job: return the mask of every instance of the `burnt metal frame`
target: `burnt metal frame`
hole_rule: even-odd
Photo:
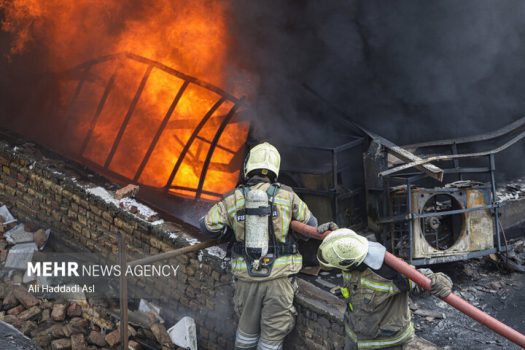
[[[163,190],[168,193],[173,189],[182,189],[195,192],[195,198],[199,199],[204,194],[220,197],[222,194],[204,190],[205,178],[210,166],[214,151],[217,147],[222,149],[218,142],[228,124],[232,119],[243,100],[238,98],[215,86],[194,77],[185,74],[156,61],[127,52],[104,56],[88,61],[73,68],[67,72],[77,73],[81,76],[67,109],[64,129],[70,125],[72,116],[71,110],[85,83],[89,72],[96,65],[115,60],[117,64],[114,71],[108,80],[91,121],[89,129],[81,144],[79,153],[75,155],[91,166],[109,174],[117,179],[138,182],[150,158],[178,103],[190,84],[196,85],[207,89],[217,94],[219,98],[203,117],[191,135],[178,158],[176,163]],[[158,69],[175,76],[183,81],[155,134],[138,168],[133,177],[129,179],[110,170],[111,163],[142,94],[149,77],[154,69]],[[132,100],[107,157],[102,166],[91,161],[83,156],[91,140],[93,132],[113,86],[118,73],[122,66],[125,59],[132,60],[146,65],[145,72]],[[233,104],[229,111],[223,119],[212,141],[202,141],[210,144],[207,155],[202,167],[198,185],[196,189],[177,186],[172,184],[174,179],[195,139],[202,139],[199,133],[218,108],[225,102],[229,102]]]
[[[306,152],[319,151],[330,153],[330,161],[331,159],[330,169],[332,181],[331,182],[331,188],[324,190],[314,190],[302,187],[293,186],[294,191],[299,195],[306,194],[310,194],[329,198],[331,202],[332,216],[332,220],[335,222],[337,218],[338,209],[338,200],[344,198],[356,195],[359,191],[351,190],[341,191],[338,187],[339,183],[337,174],[348,166],[342,167],[339,164],[340,153],[347,150],[358,147],[363,145],[365,141],[364,137],[353,137],[356,139],[335,147],[325,147],[301,145],[295,145],[292,147]],[[304,171],[299,171],[292,169],[282,169],[281,172],[302,173],[309,173],[308,170]]]
[[[410,175],[406,177],[400,176],[395,176],[384,178],[384,184],[386,189],[390,188],[390,180],[403,182],[406,186],[406,208],[407,212],[403,215],[399,215],[387,217],[381,217],[379,222],[383,224],[392,224],[398,222],[408,222],[409,255],[408,262],[416,266],[430,264],[441,262],[463,260],[457,259],[455,255],[449,260],[444,257],[430,258],[423,258],[413,259],[413,236],[414,238],[413,225],[420,219],[426,217],[446,216],[451,215],[462,214],[474,211],[485,210],[492,210],[494,214],[494,225],[497,244],[496,248],[482,251],[468,253],[464,254],[465,259],[477,256],[481,256],[502,251],[499,212],[499,204],[495,201],[496,196],[495,168],[491,168],[488,172],[482,172],[490,175],[490,190],[492,203],[488,205],[471,208],[467,208],[436,213],[421,214],[412,212],[412,185],[426,177],[421,175]],[[385,200],[385,206],[390,207],[390,197],[389,190],[386,191],[387,196]],[[460,168],[454,169],[453,173],[464,174],[469,173]],[[385,225],[383,231],[386,235],[388,225]],[[448,173],[452,169],[447,169]],[[490,159],[489,161],[495,166]]]
[[[421,150],[438,147],[450,148],[450,155],[439,155],[420,159],[407,164],[395,166],[378,174],[383,178],[383,188],[389,189],[391,180],[401,181],[407,188],[406,192],[407,214],[401,215],[380,217],[379,223],[408,222],[409,246],[409,262],[415,265],[420,265],[467,259],[499,252],[506,251],[507,247],[502,245],[502,234],[499,216],[499,209],[500,205],[497,201],[497,190],[495,174],[496,170],[496,154],[525,139],[525,116],[498,130],[484,134],[454,139],[433,141],[405,146],[403,148],[412,151]],[[407,172],[411,168],[425,164],[430,164],[431,161],[441,161],[452,162],[453,168],[443,169],[444,174],[457,174],[459,179],[463,181],[463,175],[470,173],[484,174],[488,175],[492,202],[488,205],[444,212],[440,212],[439,216],[456,214],[488,209],[493,212],[495,229],[496,247],[491,249],[472,252],[461,255],[429,258],[413,259],[413,222],[423,217],[429,217],[438,215],[411,213],[412,185],[429,176],[421,172]],[[458,154],[458,145],[471,144],[497,140],[506,137],[511,138],[495,149],[474,153]],[[475,159],[485,158],[488,162],[488,167],[461,167],[459,163],[461,159]],[[383,214],[387,213],[391,204],[390,191],[386,189],[383,207]],[[386,224],[382,232],[387,235]]]
[[[495,153],[481,155],[477,154],[471,154],[464,158],[481,158],[485,157],[488,162],[488,167],[473,167],[463,168],[459,166],[459,158],[449,159],[453,162],[454,168],[444,169],[445,173],[450,174],[458,174],[461,180],[464,174],[470,173],[487,174],[489,178],[490,192],[492,202],[488,205],[436,213],[421,214],[412,212],[412,185],[421,180],[428,177],[421,173],[409,173],[394,175],[387,175],[383,177],[383,182],[386,196],[384,206],[384,213],[387,213],[390,205],[391,205],[389,188],[391,180],[403,182],[406,186],[406,194],[407,212],[403,215],[389,216],[391,217],[384,216],[380,218],[379,222],[383,224],[388,224],[398,222],[408,222],[409,254],[409,263],[417,266],[452,261],[463,260],[495,253],[499,253],[506,250],[506,246],[502,246],[502,236],[499,214],[500,205],[497,201],[497,190],[495,174],[496,170]],[[488,209],[493,212],[496,243],[496,247],[490,249],[451,256],[413,259],[413,225],[416,220],[425,217],[452,215]],[[457,155],[456,142],[451,145],[451,152]],[[388,234],[387,229],[389,225],[385,225],[383,229],[383,234]]]

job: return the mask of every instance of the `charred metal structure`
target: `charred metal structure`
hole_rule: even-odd
[[[185,140],[181,152],[165,180],[163,187],[153,189],[168,194],[173,190],[183,191],[198,200],[204,195],[219,198],[222,194],[206,189],[205,182],[208,171],[212,169],[231,173],[236,171],[241,161],[237,156],[237,151],[221,145],[221,138],[226,128],[235,116],[242,100],[213,85],[169,67],[159,62],[134,54],[126,52],[99,57],[81,64],[66,72],[62,72],[60,76],[77,81],[74,91],[69,100],[62,118],[62,125],[57,126],[65,136],[76,125],[83,123],[76,112],[81,108],[79,100],[89,84],[103,85],[103,91],[96,103],[96,108],[85,128],[74,134],[74,140],[70,140],[66,150],[72,158],[77,159],[92,168],[120,182],[139,182],[144,171],[154,152],[159,145],[161,138],[181,100],[194,85],[210,92],[216,99],[210,109],[195,122],[186,120],[176,120],[179,129],[192,129],[190,136]],[[126,174],[113,170],[112,165],[117,151],[122,151],[122,141],[128,131],[130,124],[149,78],[154,70],[160,70],[183,81],[174,95],[173,100],[160,123],[157,127],[141,160],[134,169],[132,173]],[[93,134],[99,120],[107,105],[108,98],[115,86],[119,71],[125,70],[130,63],[142,67],[143,75],[120,124],[104,159],[96,161],[90,158],[85,152],[93,141]],[[186,187],[177,185],[174,180],[185,162],[195,164],[200,171],[199,180],[195,187]],[[218,149],[229,154],[231,160],[227,164],[215,162],[214,153]],[[101,77],[94,72],[102,65],[113,69],[109,77]],[[214,134],[211,139],[202,132],[206,128],[210,128],[213,122]],[[229,107],[225,114],[217,113],[220,107]],[[206,152],[204,156],[200,156],[202,152]],[[56,148],[64,148],[57,145]],[[203,148],[201,143],[206,144]]]
[[[469,137],[416,144],[400,148],[379,137],[372,135],[370,145],[364,156],[364,163],[367,203],[368,226],[385,245],[395,254],[415,265],[422,265],[461,260],[506,251],[506,240],[503,234],[499,213],[501,204],[498,200],[496,192],[496,158],[498,154],[525,138],[525,117],[495,132]],[[406,154],[412,155],[407,159]]]

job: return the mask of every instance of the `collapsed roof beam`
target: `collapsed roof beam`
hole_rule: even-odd
[[[525,126],[525,116],[507,125],[500,129],[490,132],[471,136],[449,139],[425,142],[401,146],[404,148],[413,151],[420,148],[432,147],[441,146],[449,146],[454,144],[459,145],[459,144],[472,143],[486,141],[490,141],[501,137],[509,134],[516,131]]]
[[[429,164],[423,159],[404,149],[390,141],[384,138],[369,131],[365,132],[375,141],[386,148],[390,154],[398,158],[406,163],[411,164],[419,170],[423,172],[429,176],[441,182],[443,182],[444,170],[432,164]],[[386,172],[381,172],[378,176],[385,176],[384,173]]]
[[[507,142],[496,148],[488,151],[474,153],[445,155],[433,156],[426,158],[413,161],[409,163],[398,166],[379,173],[379,176],[388,176],[413,167],[417,168],[430,162],[439,161],[445,161],[464,158],[472,158],[493,155],[491,154],[496,154],[506,149],[521,140],[525,138],[525,131],[523,131],[517,135]]]

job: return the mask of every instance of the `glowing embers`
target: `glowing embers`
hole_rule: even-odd
[[[119,54],[88,62],[74,69],[80,76],[77,85],[68,87],[72,93],[64,122],[71,136],[67,142],[74,155],[98,170],[102,169],[123,179],[166,190],[170,193],[192,198],[215,199],[235,186],[238,179],[248,128],[247,122],[238,121],[236,117],[239,100],[222,90],[151,60],[131,54]]]

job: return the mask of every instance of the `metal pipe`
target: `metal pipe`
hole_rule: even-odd
[[[120,325],[119,329],[120,333],[120,342],[123,349],[128,349],[128,289],[126,273],[126,258],[127,252],[126,235],[120,231],[117,238],[118,240],[118,246],[119,250],[118,252],[119,264],[121,269],[121,273],[119,278],[120,286]]]
[[[496,227],[497,245],[497,249],[499,253],[501,250],[501,241],[499,219],[499,207],[494,203],[497,203],[497,189],[495,175],[495,157],[493,153],[489,157],[489,161],[491,184],[491,201],[494,206],[494,224]]]
[[[218,244],[217,240],[209,240],[203,242],[167,252],[155,255],[132,261],[127,263],[127,267],[128,266],[144,265],[163,260],[171,258],[188,253],[198,251]]]
[[[450,305],[504,337],[525,349],[525,335],[504,324],[481,310],[470,304],[452,292],[450,295],[441,299]],[[431,280],[401,259],[388,252],[385,253],[384,263],[413,281],[426,290],[430,290],[431,286]],[[317,229],[297,221],[291,221],[291,228],[296,232],[307,235],[317,234]],[[323,235],[328,234],[326,231]]]
[[[410,220],[408,224],[409,230],[409,262],[412,263],[413,257],[413,241],[414,227],[413,229],[414,219],[412,215],[411,216],[412,208],[412,195],[411,182],[409,177],[407,180],[407,192],[406,190],[407,198],[407,214],[410,218]],[[401,242],[402,242],[402,234],[400,238]],[[402,247],[402,243],[401,243],[401,247]],[[402,248],[400,248],[400,252],[401,250]]]

